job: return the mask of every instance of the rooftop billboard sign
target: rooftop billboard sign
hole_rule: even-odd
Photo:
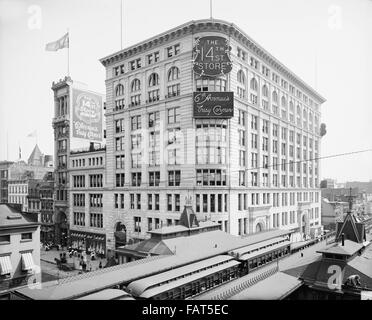
[[[232,70],[232,63],[230,59],[230,52],[231,48],[227,39],[217,36],[205,36],[207,37],[202,37],[196,40],[195,46],[193,50],[193,69],[195,73],[201,76],[212,76],[212,77],[224,75],[228,73]]]
[[[92,142],[103,142],[103,107],[102,96],[88,91],[72,88],[72,137],[82,139],[88,140]]]

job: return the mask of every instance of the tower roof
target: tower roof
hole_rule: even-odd
[[[199,227],[199,223],[195,214],[193,210],[192,206],[185,205],[184,209],[182,213],[179,221],[179,225],[182,225],[188,228]]]
[[[28,164],[31,165],[41,165],[42,159],[43,154],[42,153],[39,148],[37,144],[36,144],[28,159]]]

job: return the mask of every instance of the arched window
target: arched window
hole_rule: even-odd
[[[281,102],[282,107],[286,107],[287,106],[286,102],[286,98],[283,96],[282,95]]]
[[[134,79],[131,84],[131,92],[139,91],[141,88],[141,84],[139,79]]]
[[[118,84],[115,89],[115,95],[118,96],[124,95],[124,86],[122,84]]]
[[[301,109],[299,105],[297,105],[297,114],[300,118],[301,114]]]
[[[262,88],[262,93],[264,97],[268,97],[268,88],[265,84]]]
[[[290,108],[290,112],[292,112],[293,114],[294,110],[294,105],[292,101],[290,101],[289,108]]]
[[[258,84],[256,79],[254,78],[252,78],[250,84],[250,88],[253,90],[257,91]]]
[[[237,80],[239,83],[244,85],[245,83],[245,76],[243,70],[239,70],[237,74]]]
[[[179,70],[178,68],[173,66],[174,67],[171,67],[168,73],[168,81],[171,81],[179,79]]]
[[[276,91],[273,91],[272,96],[272,98],[273,102],[278,103],[278,95]]]
[[[159,85],[159,77],[157,73],[152,73],[149,77],[149,87],[155,86]]]

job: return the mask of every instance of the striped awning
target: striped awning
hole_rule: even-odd
[[[7,256],[0,256],[0,275],[3,275],[8,274],[12,272],[12,267],[10,257],[10,255],[5,255]]]
[[[31,252],[26,252],[28,253],[22,253],[22,270],[24,271],[33,270],[34,266],[34,264],[32,254]]]

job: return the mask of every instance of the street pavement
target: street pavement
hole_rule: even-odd
[[[70,258],[68,252],[64,251],[52,250],[47,251],[43,248],[41,248],[40,253],[40,260],[42,275],[42,282],[50,281],[68,277],[76,275],[82,272],[82,271],[78,269],[79,261],[80,261],[78,257],[74,257]],[[67,271],[59,270],[55,261],[56,258],[60,259],[60,253],[66,253],[67,263],[75,265],[75,269],[71,271]],[[94,271],[99,269],[99,263],[102,262],[102,267],[106,266],[107,259],[98,259],[91,261],[89,254],[87,257],[87,271]]]

